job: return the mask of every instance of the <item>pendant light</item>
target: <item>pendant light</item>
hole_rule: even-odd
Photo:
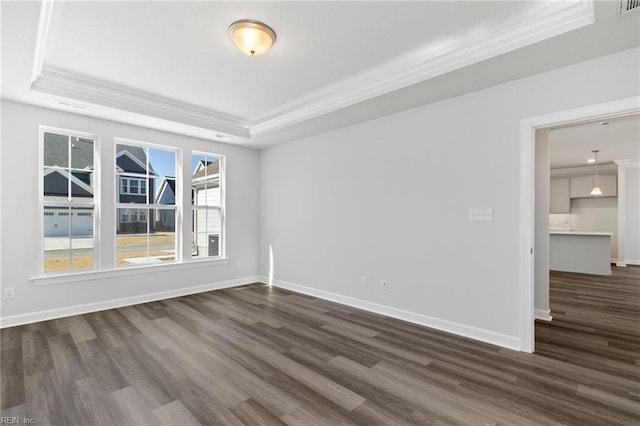
[[[596,196],[602,195],[602,191],[598,185],[598,164],[597,157],[599,150],[593,150],[595,161],[595,182],[592,189],[589,195]]]

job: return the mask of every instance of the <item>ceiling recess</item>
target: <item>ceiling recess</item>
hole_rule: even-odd
[[[640,9],[640,0],[621,0],[619,9],[618,14],[621,15],[627,14]]]

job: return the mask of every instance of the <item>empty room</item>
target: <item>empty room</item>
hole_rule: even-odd
[[[65,425],[640,425],[640,3],[634,0],[500,1],[33,1],[1,1],[0,209],[0,424]]]

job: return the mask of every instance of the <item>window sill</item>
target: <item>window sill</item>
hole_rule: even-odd
[[[202,259],[192,260],[188,262],[147,265],[141,266],[135,266],[123,268],[107,270],[96,270],[59,274],[49,274],[32,277],[31,280],[37,286],[45,285],[62,284],[84,281],[126,276],[175,270],[181,270],[225,264],[229,262],[230,258],[218,258],[214,259]]]

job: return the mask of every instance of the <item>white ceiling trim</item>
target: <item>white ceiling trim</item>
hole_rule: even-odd
[[[545,2],[527,12],[493,28],[491,34],[476,42],[473,33],[453,41],[450,46],[427,46],[350,77],[286,104],[255,119],[238,117],[72,72],[45,66],[44,59],[53,0],[42,0],[33,71],[32,89],[54,95],[168,120],[243,138],[276,130],[344,108],[499,55],[593,23],[595,19],[592,0],[578,0],[574,2]]]
[[[560,177],[575,176],[589,174],[595,174],[596,168],[594,165],[588,165],[584,166],[570,167],[551,169],[550,172],[550,177]],[[599,174],[616,174],[618,169],[617,164],[609,163],[598,165],[597,169]]]
[[[31,89],[63,97],[141,114],[210,130],[232,136],[247,138],[250,136],[247,121],[230,115],[141,91],[72,72],[45,66],[44,60],[54,0],[42,0],[37,32]]]
[[[545,3],[541,6],[510,20],[495,28],[491,35],[478,42],[470,34],[455,43],[461,47],[432,47],[425,49],[419,49],[364,72],[338,82],[288,104],[259,118],[250,125],[250,134],[255,135],[285,127],[343,108],[479,62],[593,23],[595,19],[592,0],[582,0],[574,3],[559,2]]]
[[[49,32],[49,28],[53,3],[53,0],[42,0],[39,18],[36,40],[34,64],[33,65],[31,82],[33,83],[40,75],[42,71],[46,43]]]
[[[159,118],[211,130],[229,135],[247,138],[250,134],[246,121],[239,118],[201,107],[156,95],[64,70],[58,69],[44,65],[40,76],[32,83],[31,88],[38,91],[73,99]]]

